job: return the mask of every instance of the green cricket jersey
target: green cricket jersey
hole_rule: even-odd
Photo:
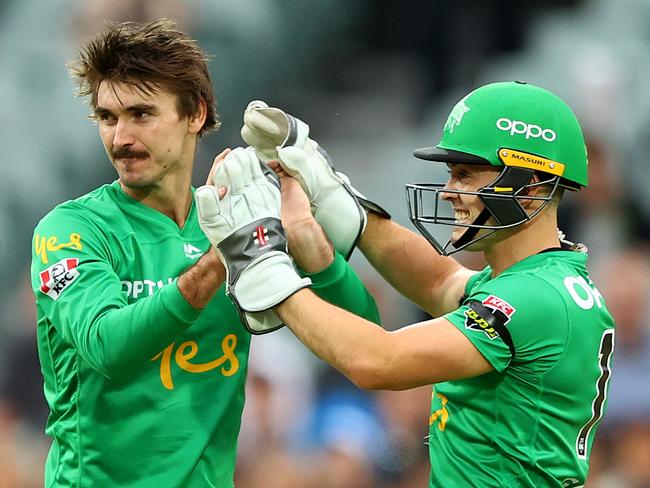
[[[211,246],[199,226],[194,204],[183,230],[165,215],[127,196],[116,181],[75,200],[59,205],[43,219],[35,229],[32,266],[32,281],[38,312],[37,334],[45,396],[51,410],[45,432],[53,438],[45,469],[46,487],[233,487],[237,436],[242,414],[250,336],[240,323],[237,312],[222,288],[204,310],[193,309],[178,291],[177,278]],[[369,319],[379,321],[375,302],[341,256],[337,256],[334,263],[323,272],[311,275],[316,292],[331,301]]]
[[[584,484],[588,470],[588,461],[597,426],[605,411],[614,341],[614,323],[600,294],[589,277],[586,267],[587,254],[560,250],[552,250],[525,258],[492,279],[490,266],[471,278],[466,286],[466,296],[459,309],[444,316],[467,337],[492,365],[496,371],[473,378],[434,385],[430,420],[429,452],[432,467],[430,487],[456,488],[461,487],[578,487]]]

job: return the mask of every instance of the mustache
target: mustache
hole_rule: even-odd
[[[132,158],[143,159],[149,156],[148,152],[144,151],[135,151],[128,147],[122,147],[120,148],[114,149],[111,153],[113,159]]]

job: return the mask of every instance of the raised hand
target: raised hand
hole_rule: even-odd
[[[267,311],[298,290],[310,285],[310,279],[299,277],[287,252],[287,243],[280,219],[280,191],[264,174],[255,153],[252,149],[237,148],[226,155],[222,162],[215,167],[212,184],[199,187],[195,194],[200,226],[218,252],[227,270],[227,293],[239,311],[245,325],[254,333],[269,332],[283,325],[278,318],[266,315],[251,321],[254,314]]]

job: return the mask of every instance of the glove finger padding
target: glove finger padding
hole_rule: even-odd
[[[244,124],[241,130],[242,139],[249,145],[254,147],[260,159],[265,162],[278,159],[276,148],[295,145],[301,147],[309,136],[309,125],[277,108],[270,108],[265,102],[257,100],[249,103],[244,113]]]
[[[280,164],[285,171],[297,179],[310,198],[312,213],[334,245],[335,249],[347,259],[351,255],[355,244],[365,228],[367,215],[354,196],[350,187],[332,168],[325,158],[325,154],[312,145],[313,141],[308,141],[306,151],[295,146],[278,149],[278,155]]]
[[[385,210],[362,197],[349,183],[347,177],[335,171],[328,155],[315,141],[309,138],[309,125],[277,108],[271,108],[263,101],[253,101],[248,106],[244,114],[244,125],[241,131],[242,138],[253,147],[260,158],[265,160],[278,159],[283,169],[298,181],[310,200],[313,215],[333,243],[336,250],[348,259],[365,227],[367,220],[367,208],[387,218],[391,217]]]
[[[272,331],[283,325],[270,309],[297,291],[312,284],[309,279],[299,277],[287,252],[287,243],[280,220],[280,193],[278,188],[266,178],[253,149],[237,148],[231,152],[215,170],[213,181],[216,185],[228,187],[220,201],[216,186],[201,186],[195,193],[200,226],[216,249],[226,269],[227,293],[237,308],[243,323],[252,332],[258,334]],[[262,311],[266,315],[258,315]]]
[[[207,225],[213,226],[222,221],[220,201],[217,188],[213,186],[202,186],[195,191],[195,199],[199,216],[199,220]]]
[[[252,156],[249,153],[238,151],[238,147],[233,153],[232,157],[224,159],[222,163],[218,165],[213,175],[213,184],[218,187],[227,185],[232,195],[239,195],[243,193],[246,178],[242,173],[241,167],[244,161]]]
[[[293,146],[282,148],[278,148],[277,152],[280,165],[284,171],[298,181],[310,200],[310,204],[314,209],[314,200],[316,200],[319,192],[317,175],[314,172],[314,170],[307,160],[307,157],[303,149]]]

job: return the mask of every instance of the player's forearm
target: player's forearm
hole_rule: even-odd
[[[214,249],[210,247],[210,250],[202,256],[196,264],[186,271],[179,277],[178,284],[179,291],[191,306],[196,309],[203,309],[225,281],[226,274],[223,266]]]
[[[391,349],[388,345],[388,333],[371,322],[332,305],[318,298],[312,291],[304,289],[294,294],[274,309],[283,321],[301,341],[317,356],[341,372],[361,388],[374,389],[386,387],[384,375],[390,370],[391,356]]]
[[[298,266],[304,271],[308,273],[317,273],[324,270],[331,265],[334,260],[334,252],[333,247],[321,227],[311,215],[306,218],[286,226],[286,232],[289,251]]]
[[[370,212],[367,226],[359,242],[359,247],[373,267],[399,292],[433,315],[443,313],[447,307],[441,304],[445,293],[441,285],[452,275],[463,268],[453,258],[440,256],[425,239],[394,222],[380,217]]]
[[[74,333],[73,340],[79,353],[93,368],[109,377],[121,376],[131,374],[134,367],[144,364],[173,341],[197,319],[201,312],[190,305],[181,294],[175,282],[163,287],[155,293],[132,304],[102,311],[85,325],[74,326],[69,331]],[[85,317],[78,317],[81,324]]]
[[[172,342],[196,320],[204,307],[223,283],[225,274],[224,269],[214,251],[209,251],[194,266],[180,276],[176,283],[165,286],[152,295],[127,306],[111,309],[95,318],[85,333],[77,339],[81,355],[99,371],[110,377],[129,373],[133,365],[144,363]],[[81,332],[87,329],[77,328]]]
[[[328,302],[373,322],[377,324],[381,323],[378,309],[375,300],[348,262],[341,255],[337,253],[333,262],[325,269],[317,273],[309,273],[308,275],[312,282],[311,290],[319,297]]]
[[[298,220],[293,220],[289,225],[285,224],[289,250],[296,263],[304,273],[312,279],[312,290],[320,297],[327,301],[376,323],[380,323],[379,313],[375,301],[351,267],[340,254],[335,254],[332,243],[316,220],[309,213],[305,218]]]

